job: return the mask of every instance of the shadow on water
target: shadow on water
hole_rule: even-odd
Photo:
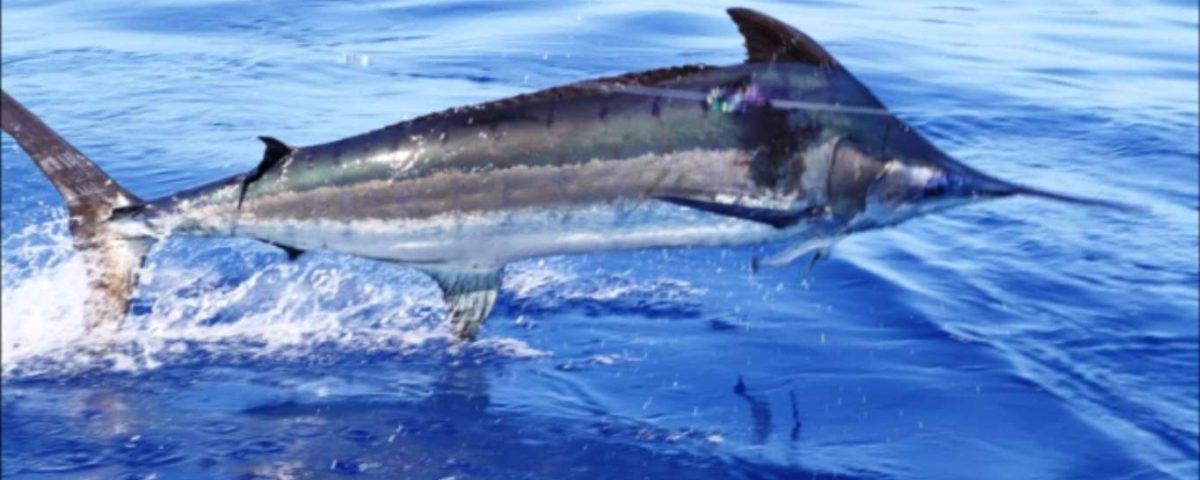
[[[769,401],[749,392],[741,376],[739,376],[733,390],[736,395],[744,399],[750,408],[753,427],[755,444],[765,444],[772,433],[774,428],[772,423],[771,406]],[[789,441],[794,444],[799,440],[802,427],[799,409],[794,390],[789,389],[788,396],[790,402],[791,424],[788,436]]]
[[[747,388],[744,383],[742,377],[739,376],[736,384],[733,390],[736,395],[746,400],[750,407],[754,428],[754,443],[759,444],[765,443],[773,431],[770,405],[767,401],[747,392]]]

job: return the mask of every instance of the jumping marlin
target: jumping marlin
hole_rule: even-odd
[[[425,271],[441,286],[455,336],[472,340],[494,304],[504,265],[525,258],[572,253],[670,247],[716,247],[772,243],[784,248],[756,264],[782,266],[810,253],[818,260],[840,239],[852,233],[894,225],[917,216],[972,202],[1021,194],[1094,205],[1112,204],[1040,191],[987,176],[949,157],[888,111],[874,95],[813,39],[783,22],[753,10],[734,8],[727,10],[744,38],[747,61],[731,66],[688,65],[591,80],[486,103],[434,113],[330,143],[298,148],[264,136],[265,155],[254,170],[156,200],[143,200],[123,188],[16,101],[3,93],[2,125],[53,183],[67,204],[74,243],[88,267],[91,291],[86,306],[89,327],[123,321],[142,261],[154,242],[171,234],[248,237],[281,247],[291,259],[309,250],[326,250],[393,262]]]

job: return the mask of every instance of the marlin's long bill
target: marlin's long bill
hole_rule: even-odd
[[[69,210],[72,235],[88,266],[92,292],[88,302],[89,325],[118,324],[126,313],[139,266],[154,240],[170,234],[249,237],[280,247],[293,259],[309,250],[327,250],[405,264],[426,272],[441,286],[455,336],[473,339],[494,304],[504,264],[537,256],[624,249],[786,243],[765,265],[785,264],[812,250],[822,257],[836,240],[856,232],[893,225],[924,214],[988,198],[1029,195],[1088,204],[1107,204],[1022,187],[986,176],[948,157],[887,110],[874,95],[813,39],[780,21],[749,9],[734,8],[727,11],[745,39],[746,62],[730,66],[687,65],[591,80],[492,102],[430,114],[327,144],[297,147],[266,136],[264,156],[254,170],[156,200],[143,201],[124,189],[7,94],[3,94],[3,130],[16,139],[61,194]]]

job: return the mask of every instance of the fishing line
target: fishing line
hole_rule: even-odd
[[[660,97],[674,99],[707,102],[711,100],[710,95],[703,92],[633,85],[584,84],[584,87],[593,88],[608,93],[625,93],[634,95]],[[766,101],[774,108],[793,110],[822,111],[867,115],[890,116],[894,114],[886,109],[868,107],[850,106],[813,102],[779,99],[767,99]]]

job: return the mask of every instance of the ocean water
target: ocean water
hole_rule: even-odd
[[[751,3],[816,37],[890,107],[949,153],[982,170],[1027,184],[1143,206],[1132,214],[1020,198],[978,205],[848,239],[806,279],[802,265],[750,273],[749,260],[767,249],[659,250],[546,258],[509,266],[496,310],[475,345],[454,346],[439,319],[445,311],[431,281],[404,268],[332,254],[307,255],[290,264],[277,249],[239,240],[175,239],[151,254],[125,330],[103,337],[82,330],[83,267],[71,252],[62,203],[42,175],[6,135],[3,139],[2,477],[9,478],[392,478],[435,479],[686,478],[894,478],[899,479],[1196,478],[1198,471],[1198,103],[1197,4],[1187,2],[824,1]],[[742,60],[741,40],[718,2],[385,1],[144,2],[8,0],[2,5],[2,85],[132,191],[150,198],[254,167],[262,154],[255,135],[272,135],[299,146],[329,141],[432,111],[598,76],[687,63],[733,64]]]

